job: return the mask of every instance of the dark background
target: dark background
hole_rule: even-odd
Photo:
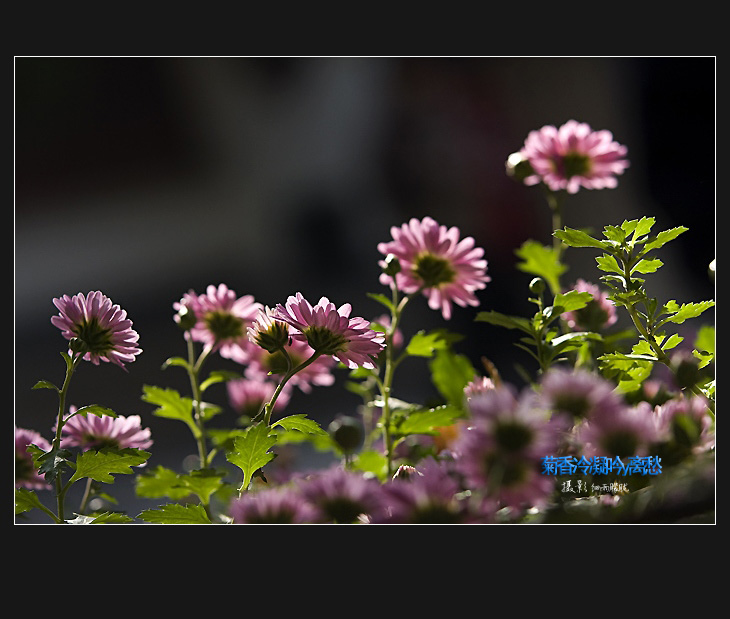
[[[73,377],[68,404],[99,403],[123,415],[140,414],[154,436],[150,466],[162,464],[180,471],[183,459],[196,448],[184,424],[152,416],[153,407],[140,399],[145,383],[189,391],[181,368],[160,369],[166,358],[185,354],[185,345],[173,319],[173,303],[187,291],[222,283],[271,307],[300,290],[312,303],[324,295],[338,305],[349,301],[355,315],[374,318],[383,312],[366,292],[387,292],[379,283],[377,242],[390,240],[390,226],[428,215],[471,236],[485,249],[491,281],[479,295],[481,308],[456,309],[448,325],[422,301],[411,305],[404,319],[405,333],[445,326],[468,335],[458,348],[478,366],[482,354],[490,358],[508,381],[520,384],[516,362],[533,371],[528,356],[514,347],[515,333],[472,320],[483,309],[525,315],[535,309],[526,299],[530,276],[515,269],[515,249],[528,238],[550,243],[551,216],[539,190],[518,185],[503,171],[507,155],[520,149],[530,130],[575,119],[613,132],[615,140],[627,146],[630,166],[615,190],[581,191],[565,205],[566,226],[597,229],[644,215],[657,217],[656,231],[684,224],[690,231],[660,251],[665,266],[648,280],[650,295],[684,302],[715,298],[707,266],[715,255],[715,57],[540,57],[394,58],[16,57],[15,62],[15,425],[37,430],[50,440],[57,402],[53,391],[30,389],[40,379],[63,382],[65,341],[50,321],[53,297],[98,289],[129,312],[144,352],[124,371],[115,366],[83,364]],[[346,375],[339,372],[337,385],[294,398],[288,412],[304,412],[326,426],[337,414],[353,414],[360,400],[341,387]],[[433,396],[424,365],[413,359],[396,379],[396,397],[423,401]],[[593,251],[570,250],[565,284],[579,277],[598,283]],[[127,507],[134,497],[128,476],[120,475],[109,489]],[[223,385],[209,390],[208,399],[227,405]],[[157,501],[135,501],[129,509],[132,516]],[[308,467],[327,463],[316,454],[303,455]],[[233,425],[232,412],[215,418],[217,425]],[[211,360],[208,369],[233,365]],[[715,320],[709,311],[701,322]]]

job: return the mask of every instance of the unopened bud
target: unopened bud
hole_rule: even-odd
[[[393,276],[401,271],[401,266],[399,261],[397,257],[393,254],[388,254],[385,259],[384,262],[383,270],[386,275]]]
[[[544,292],[545,288],[545,283],[543,279],[537,277],[532,279],[529,285],[529,289],[533,294],[540,295]]]
[[[329,426],[328,430],[333,439],[338,446],[344,453],[349,454],[357,450],[360,446],[364,438],[362,428],[359,422],[354,418],[345,416],[334,420]]]
[[[507,175],[520,182],[524,181],[528,177],[534,175],[534,171],[528,160],[520,153],[516,152],[511,154],[507,159],[505,166]]]

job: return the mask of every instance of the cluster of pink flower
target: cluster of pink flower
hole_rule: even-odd
[[[429,456],[413,466],[402,465],[392,479],[382,484],[360,473],[339,467],[295,477],[275,488],[247,494],[232,503],[230,513],[235,523],[315,523],[328,522],[403,523],[494,523],[501,508],[512,508],[518,512],[528,507],[545,507],[557,487],[554,477],[542,474],[541,463],[546,454],[560,453],[588,456],[600,455],[624,457],[643,453],[669,455],[687,436],[675,433],[678,426],[695,428],[691,449],[695,453],[706,452],[714,447],[714,437],[709,427],[705,402],[700,398],[679,398],[660,406],[628,405],[615,391],[610,382],[587,371],[554,369],[547,373],[537,386],[518,393],[511,387],[480,380],[469,386],[468,419],[457,424],[457,432],[437,457]]]

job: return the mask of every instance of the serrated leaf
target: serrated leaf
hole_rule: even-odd
[[[552,234],[555,236],[568,246],[577,247],[591,247],[603,249],[608,249],[610,245],[607,243],[594,238],[589,235],[586,232],[579,230],[566,227],[562,230],[557,230]]]
[[[558,293],[554,298],[553,303],[554,313],[561,314],[566,312],[575,311],[583,308],[594,299],[591,292],[572,290],[565,293]]]
[[[226,454],[227,460],[241,469],[243,473],[243,480],[242,489],[248,488],[254,473],[274,458],[275,454],[268,451],[277,441],[276,435],[271,433],[271,428],[265,424],[260,424],[247,428],[244,436],[239,436],[234,439],[234,449]]]
[[[191,505],[169,504],[156,509],[149,509],[140,513],[137,517],[147,522],[154,524],[212,524],[210,519],[201,505]]]
[[[597,268],[605,272],[616,273],[623,277],[623,270],[618,263],[616,259],[613,255],[608,254],[604,254],[595,258],[597,264]]]
[[[631,272],[632,274],[636,272],[643,273],[643,274],[656,272],[662,265],[663,267],[663,262],[659,259],[641,259],[632,267]]]
[[[201,470],[195,470],[188,474],[178,476],[178,485],[189,492],[195,494],[203,504],[208,504],[210,500],[210,496],[220,489],[223,485],[223,478],[226,473],[221,473],[211,469],[203,469]]]
[[[67,465],[72,465],[69,461],[72,455],[70,451],[65,448],[57,448],[52,445],[50,449],[46,452],[31,444],[27,450],[32,456],[35,464],[38,468],[39,474],[44,475],[45,479],[48,483],[53,483],[57,477]]]
[[[661,345],[662,350],[666,351],[671,349],[675,347],[685,339],[677,334],[673,334],[665,341]]]
[[[405,350],[407,354],[415,356],[428,357],[432,357],[435,351],[448,347],[448,343],[443,337],[442,333],[437,331],[429,333],[424,331],[420,331],[411,338]]]
[[[647,217],[643,216],[640,220],[630,223],[635,223],[635,226],[633,228],[633,240],[635,241],[649,233],[655,222],[655,218],[651,217]]]
[[[608,239],[615,242],[620,245],[625,241],[626,236],[626,232],[622,228],[615,226],[611,225],[607,225],[604,229],[604,236]]]
[[[551,246],[546,246],[534,240],[528,240],[518,249],[514,253],[524,261],[516,265],[519,270],[541,277],[546,281],[550,289],[553,294],[557,293],[560,289],[559,279],[569,268],[560,261],[560,254]]]
[[[15,488],[15,515],[37,508],[42,509],[44,506],[34,491],[32,491],[26,488]]]
[[[141,465],[150,457],[151,453],[138,449],[130,448],[118,449],[105,448],[98,451],[91,450],[80,453],[76,461],[76,470],[69,481],[70,484],[83,478],[88,478],[105,483],[114,483],[114,478],[111,473],[124,474],[130,474],[134,472],[130,467]]]
[[[519,329],[527,333],[532,335],[534,331],[529,320],[521,317],[510,316],[494,311],[483,311],[476,314],[475,321],[485,322],[511,329]]]
[[[676,238],[681,234],[687,231],[689,229],[683,226],[678,227],[660,232],[654,237],[650,238],[644,247],[644,253],[654,249],[658,249],[668,242]]]
[[[145,472],[136,477],[136,492],[137,496],[147,498],[153,498],[168,497],[174,500],[179,500],[184,498],[190,494],[189,490],[179,486],[179,474],[172,470],[163,466],[159,465],[154,470]]]
[[[158,407],[152,412],[157,416],[170,419],[176,419],[182,421],[187,424],[196,439],[200,437],[200,432],[193,418],[193,403],[192,399],[182,396],[174,389],[155,387],[157,386],[144,385],[142,400]]]
[[[271,427],[280,426],[289,431],[293,430],[301,432],[305,434],[326,435],[327,433],[318,423],[313,420],[308,418],[303,414],[295,414],[283,418],[273,423]]]
[[[656,325],[657,327],[669,322],[680,324],[684,322],[685,320],[699,316],[706,310],[715,305],[715,301],[704,301],[696,303],[690,303],[682,304],[676,311],[676,312],[663,320]]]

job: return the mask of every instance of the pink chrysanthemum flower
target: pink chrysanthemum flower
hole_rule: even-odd
[[[495,389],[495,385],[492,379],[485,376],[477,376],[468,383],[464,388],[464,394],[467,400],[468,400],[477,395],[492,389]]]
[[[601,456],[627,458],[634,456],[654,455],[648,453],[650,446],[657,442],[661,436],[658,418],[651,405],[646,402],[641,402],[635,406],[627,406],[617,409],[606,409],[580,424],[577,429],[578,440],[582,444],[584,456]]]
[[[398,259],[400,270],[391,276],[386,260],[379,263],[386,270],[379,276],[382,284],[390,286],[395,276],[395,285],[404,293],[413,293],[422,290],[431,309],[440,310],[445,320],[451,319],[453,302],[462,307],[480,305],[474,293],[484,288],[491,279],[486,273],[487,262],[484,258],[484,249],[475,246],[473,237],[460,238],[459,228],[440,225],[428,216],[420,221],[414,218],[400,227],[391,227],[392,241],[378,244],[378,251],[387,256],[391,255]]]
[[[273,353],[283,348],[287,345],[289,338],[289,331],[287,323],[275,319],[273,310],[267,306],[259,310],[256,318],[253,322],[247,329],[248,336],[250,341],[270,353]]]
[[[562,413],[570,415],[573,419],[580,419],[598,417],[605,417],[618,412],[625,407],[625,403],[621,396],[615,391],[615,385],[599,375],[582,369],[569,370],[556,367],[551,369],[541,377],[539,393],[546,409],[554,413]]]
[[[78,447],[84,450],[108,448],[121,449],[129,448],[146,449],[153,445],[150,428],[142,428],[141,417],[137,415],[112,417],[107,415],[98,416],[91,414],[86,415],[74,415],[66,420],[63,425],[61,443],[62,447]],[[75,411],[75,407],[70,407],[71,414]]]
[[[576,330],[598,331],[614,324],[618,318],[615,305],[608,298],[608,294],[596,285],[579,278],[572,289],[581,292],[589,292],[593,298],[584,308],[564,313],[562,317],[571,329]]]
[[[533,173],[528,175],[524,180],[525,184],[532,185],[542,182],[552,191],[565,190],[573,195],[582,187],[589,189],[615,188],[618,184],[616,176],[622,174],[629,164],[625,158],[628,148],[614,141],[612,133],[606,130],[593,131],[588,124],[570,120],[558,128],[550,124],[529,133],[520,154],[530,165]]]
[[[238,415],[253,418],[260,412],[264,404],[269,402],[275,391],[276,385],[269,381],[261,379],[254,379],[242,378],[226,382],[226,386],[229,402]],[[274,405],[274,411],[280,411],[284,409],[289,401],[290,395],[287,385],[280,393]]]
[[[697,396],[687,397],[681,396],[666,402],[655,408],[663,449],[666,453],[667,459],[679,460],[692,454],[696,454],[713,449],[715,445],[715,435],[712,429],[712,423],[709,415],[707,402],[703,397]]]
[[[351,524],[365,521],[380,505],[379,501],[381,488],[379,483],[373,478],[369,478],[358,472],[346,470],[339,466],[335,466],[312,475],[298,482],[298,489],[301,494],[319,513],[318,522],[338,524]]]
[[[323,355],[331,355],[339,361],[353,369],[359,366],[371,369],[375,368],[374,358],[384,349],[384,335],[370,328],[370,322],[360,317],[350,318],[351,304],[344,304],[338,308],[324,296],[314,307],[299,293],[289,297],[285,306],[278,304],[275,311],[275,318],[290,324],[292,338],[305,342],[315,351]]]
[[[319,516],[318,510],[314,507],[298,492],[287,487],[280,487],[247,493],[232,502],[229,511],[234,524],[306,524],[317,523]]]
[[[247,328],[256,318],[262,306],[254,300],[253,295],[245,295],[239,298],[236,293],[224,284],[218,286],[208,285],[205,294],[199,295],[193,300],[192,298],[183,299],[187,307],[193,311],[196,317],[196,324],[190,331],[193,340],[202,342],[204,346],[213,352],[218,352],[220,356],[241,363],[248,363],[250,352],[253,345],[248,338]]]
[[[80,292],[72,297],[66,295],[53,299],[53,303],[60,311],[59,315],[50,317],[52,324],[61,330],[64,337],[71,342],[69,354],[73,352],[83,353],[83,359],[98,365],[100,361],[110,362],[124,368],[124,363],[134,362],[136,356],[142,352],[137,343],[139,336],[132,328],[132,321],[128,319],[125,311],[99,291],[92,291],[86,296]]]
[[[37,432],[33,430],[15,427],[15,487],[35,490],[50,489],[51,487],[45,480],[44,476],[39,474],[33,462],[32,456],[27,450],[28,446],[32,444],[45,451],[49,451],[51,447],[50,443]]]
[[[554,487],[554,480],[541,474],[539,461],[546,455],[554,453],[567,427],[562,418],[550,418],[548,412],[542,408],[538,399],[530,391],[518,398],[508,387],[499,387],[475,396],[468,401],[471,420],[468,428],[460,434],[453,447],[455,469],[462,474],[467,487],[505,506],[524,508],[542,505],[548,498]]]

